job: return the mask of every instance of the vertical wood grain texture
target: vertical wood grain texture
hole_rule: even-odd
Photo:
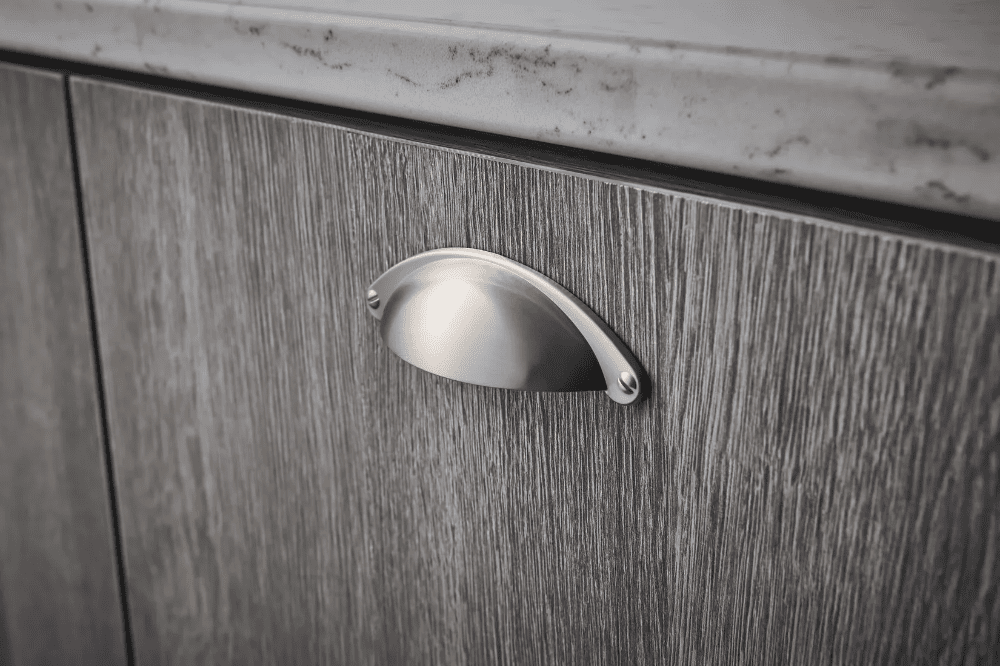
[[[124,645],[98,407],[97,390],[62,77],[57,74],[0,64],[0,664],[15,666],[62,664],[125,664]]]
[[[601,180],[350,131],[335,126],[80,79],[73,82],[115,462],[120,474],[123,534],[140,664],[240,663],[965,664],[995,660],[999,644],[1000,296],[996,255]],[[654,383],[650,400],[624,409],[600,393],[529,394],[462,385],[410,367],[386,350],[362,301],[367,284],[389,266],[420,251],[461,245],[493,251],[529,265],[563,284],[605,318],[644,363]]]

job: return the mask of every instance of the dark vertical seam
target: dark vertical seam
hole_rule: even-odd
[[[113,540],[123,625],[126,660],[128,666],[135,665],[133,639],[130,617],[119,509],[110,439],[107,406],[97,322],[93,274],[90,261],[88,239],[85,220],[81,173],[70,85],[70,76],[63,73],[63,86],[66,109],[75,194],[75,198],[89,319],[99,412],[99,417],[110,506]]]

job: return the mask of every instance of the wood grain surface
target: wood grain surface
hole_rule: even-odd
[[[58,74],[0,64],[0,664],[14,666],[66,664],[125,664],[125,655],[104,456],[99,417],[96,380],[74,186],[63,79]]]
[[[968,664],[994,660],[1000,640],[1000,286],[997,254],[756,209],[346,130],[336,126],[78,78],[73,85],[109,410],[138,664],[261,663]],[[447,246],[469,246],[504,254],[557,280],[603,316],[643,362],[654,382],[651,399],[622,408],[601,393],[539,394],[486,389],[442,379],[408,366],[385,349],[362,301],[368,283],[393,264],[420,251]]]

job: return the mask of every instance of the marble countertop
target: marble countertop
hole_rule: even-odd
[[[753,4],[732,0],[597,1],[544,0],[471,5],[453,0],[374,1],[338,0],[153,0],[0,0],[0,48],[61,58],[611,153],[1000,220],[1000,3],[995,0],[762,0]]]

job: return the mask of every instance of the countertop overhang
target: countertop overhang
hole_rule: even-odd
[[[869,23],[855,0],[832,3],[837,16],[818,26],[788,8],[823,7],[817,0],[770,0],[756,5],[755,21],[725,13],[735,0],[712,0],[693,11],[691,3],[583,3],[578,6],[549,0],[522,7],[467,8],[454,1],[426,0],[407,5],[369,3],[362,14],[351,0],[252,3],[201,0],[42,0],[0,0],[0,48],[396,116],[998,220],[1000,215],[1000,4],[893,0],[883,5],[896,13],[889,27]],[[783,18],[768,27],[767,14]]]

